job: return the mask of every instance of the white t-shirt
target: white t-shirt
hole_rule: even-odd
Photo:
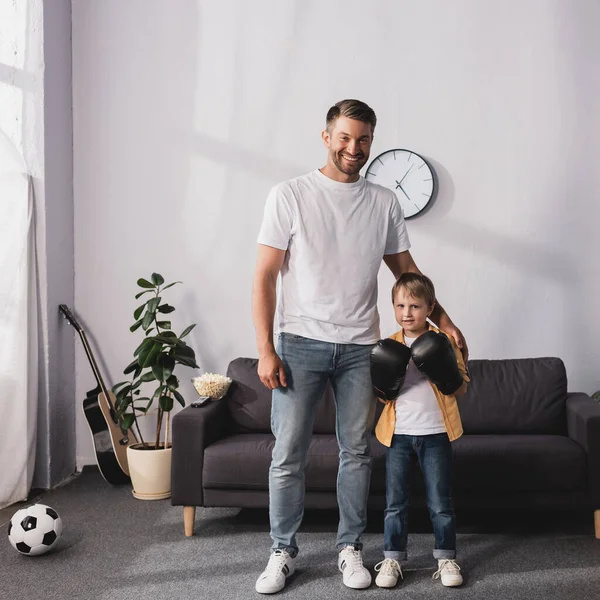
[[[396,423],[394,433],[408,435],[428,435],[446,432],[443,416],[434,392],[427,378],[418,369],[413,360],[410,360],[406,373],[404,384],[395,402]],[[411,338],[404,336],[405,346],[410,347],[416,338]]]
[[[287,332],[313,339],[335,343],[372,344],[380,338],[377,305],[377,276],[383,256],[408,250],[410,245],[401,208],[393,191],[361,178],[355,183],[338,183],[316,170],[310,173],[282,183],[272,189],[267,199],[258,243],[287,251],[282,268],[277,308],[277,332]]]

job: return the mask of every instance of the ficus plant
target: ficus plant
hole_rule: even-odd
[[[149,280],[142,278],[138,279],[137,284],[143,290],[136,294],[136,300],[146,295],[151,295],[145,302],[136,308],[133,314],[135,322],[130,328],[131,333],[141,329],[144,333],[144,338],[134,351],[134,359],[123,371],[125,375],[130,375],[131,379],[116,384],[112,389],[116,399],[116,418],[120,426],[126,431],[134,426],[143,448],[156,449],[161,447],[160,440],[163,423],[166,414],[166,426],[164,448],[168,446],[169,424],[169,417],[175,401],[185,407],[185,399],[178,390],[179,381],[174,372],[177,365],[188,367],[197,368],[194,350],[183,340],[194,328],[196,324],[189,325],[178,335],[173,331],[171,321],[163,316],[174,312],[175,308],[163,300],[163,293],[169,288],[181,282],[177,281],[163,286],[165,279],[159,273],[153,273]],[[156,430],[154,443],[146,443],[143,438],[137,417],[146,416],[155,402],[158,403]],[[145,389],[156,387],[153,391],[146,393]]]

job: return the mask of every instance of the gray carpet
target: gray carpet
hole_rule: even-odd
[[[254,592],[254,582],[268,559],[268,512],[227,509],[197,509],[196,534],[192,539],[183,536],[183,510],[165,501],[144,502],[132,498],[129,488],[113,488],[106,484],[95,469],[87,469],[67,485],[32,499],[53,506],[63,518],[65,530],[57,546],[47,556],[26,557],[14,552],[6,537],[7,510],[2,512],[0,551],[0,596],[1,600],[76,599],[115,600],[176,600],[180,599],[235,600],[265,598]],[[297,572],[279,596],[285,600],[300,599],[404,598],[417,599],[455,598],[485,600],[514,598],[535,599],[600,599],[600,540],[594,539],[591,515],[499,515],[459,514],[459,556],[466,582],[460,589],[448,589],[430,578],[436,566],[431,554],[433,539],[426,514],[411,514],[409,558],[404,581],[394,591],[373,587],[358,592],[344,587],[335,562],[334,542],[337,516],[333,513],[308,512],[299,537],[301,548]],[[373,513],[364,539],[366,564],[371,568],[380,560],[382,513]]]

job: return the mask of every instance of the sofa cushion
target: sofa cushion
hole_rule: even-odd
[[[471,360],[468,364],[471,382],[465,395],[457,400],[465,434],[511,434],[531,434],[536,433],[566,435],[566,407],[567,381],[564,363],[558,358],[531,358],[527,359],[493,360]]]
[[[567,437],[546,435],[466,435],[453,442],[454,466],[454,493],[496,491],[500,493],[570,491],[586,490],[587,482],[585,449]],[[235,434],[206,447],[203,474],[203,487],[209,489],[233,489],[268,490],[268,473],[274,441],[272,434]],[[306,469],[306,490],[316,492],[335,492],[339,452],[336,438],[332,435],[314,435],[311,441]],[[371,493],[385,495],[385,448],[372,436],[371,449],[373,460]],[[423,496],[423,479],[417,467],[412,488],[415,494]]]
[[[464,435],[452,444],[454,459],[454,487],[456,491],[483,492],[497,491],[501,492],[568,491],[586,490],[587,485],[586,453],[583,448],[568,437],[552,435],[509,435]]]
[[[275,440],[272,434],[249,433],[234,435],[220,440],[205,449],[203,476],[203,487],[211,489],[235,489],[268,490],[268,472]],[[307,490],[318,492],[335,492],[339,458],[339,451],[336,437],[332,435],[323,435],[315,434],[311,440],[305,473]],[[377,473],[383,473],[385,448],[373,437],[371,441],[371,452],[378,466]]]
[[[237,358],[230,363],[226,374],[233,380],[226,400],[230,416],[229,429],[230,433],[247,433],[251,432],[264,433],[270,432],[271,393],[261,382],[257,373],[258,360],[253,358]],[[314,433],[318,434],[335,433],[335,405],[331,387],[328,383],[323,396],[317,406],[313,429]]]
[[[232,380],[226,399],[229,416],[228,428],[233,432],[248,432],[252,431],[265,433],[270,432],[270,426],[271,392],[263,385],[258,377],[257,371],[258,359],[248,358],[238,358],[230,362],[226,373]]]

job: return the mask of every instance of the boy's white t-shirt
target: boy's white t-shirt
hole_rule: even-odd
[[[377,304],[377,275],[384,255],[402,252],[411,248],[400,206],[394,191],[361,178],[353,183],[336,182],[316,170],[310,173],[282,183],[272,189],[267,199],[258,243],[287,251],[282,268],[277,309],[277,332],[287,332],[322,341],[337,343],[372,344],[380,338]]]
[[[411,359],[406,372],[404,384],[395,402],[395,408],[396,418],[394,434],[412,435],[419,436],[446,432],[443,416],[434,392],[427,378],[418,369]],[[416,338],[410,338],[405,335],[404,340],[405,345],[410,347]]]

